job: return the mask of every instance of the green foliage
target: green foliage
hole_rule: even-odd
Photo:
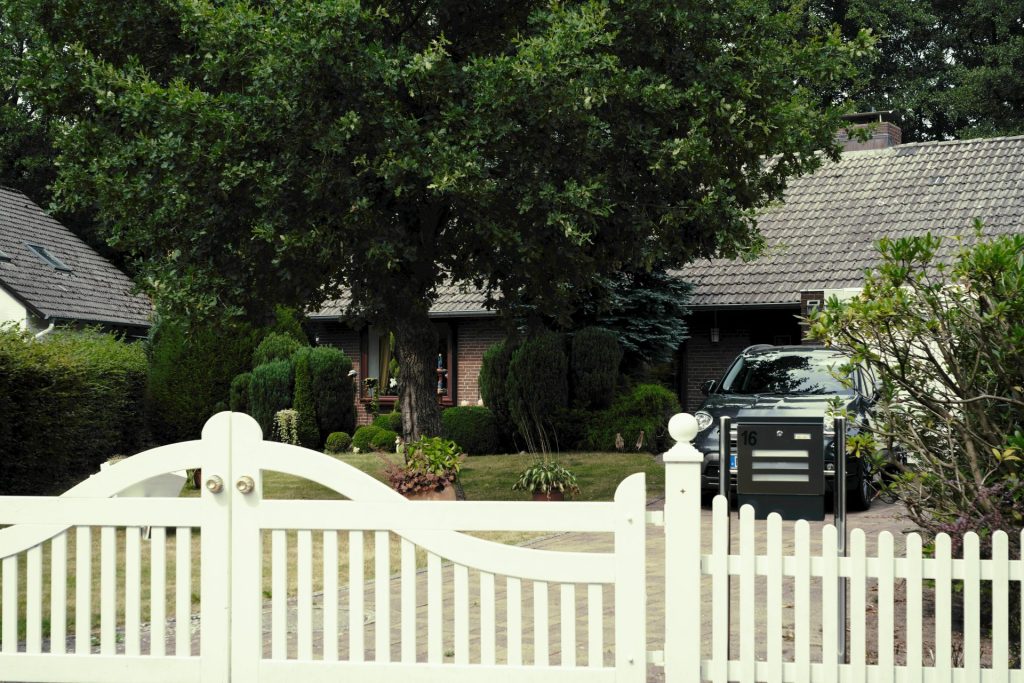
[[[545,459],[539,459],[521,473],[518,480],[513,484],[512,489],[544,494],[550,499],[553,492],[557,491],[568,497],[575,495],[579,495],[580,491],[575,475],[561,464],[556,461]]]
[[[47,495],[59,493],[98,469],[100,463],[114,455],[132,454],[142,447],[144,437],[143,406],[146,371],[145,353],[142,344],[127,344],[109,335],[93,332],[54,332],[41,342],[8,326],[0,326],[0,431],[0,461],[4,475],[0,479],[0,495]]]
[[[247,369],[258,335],[248,324],[221,322],[189,327],[186,323],[161,316],[150,331],[149,344],[150,361],[147,385],[147,414],[153,437],[160,443],[169,443],[199,438],[202,427],[210,417],[224,407],[223,402],[228,397],[232,380]]]
[[[637,384],[628,393],[618,396],[609,409],[595,414],[588,430],[587,440],[590,447],[599,450],[615,450],[616,434],[622,436],[625,448],[629,450],[645,450],[656,454],[667,449],[667,425],[670,417],[681,410],[678,399],[673,392],[660,385],[648,384]]]
[[[486,407],[491,410],[495,418],[503,443],[509,443],[515,428],[513,423],[509,406],[507,382],[508,382],[508,370],[512,355],[518,343],[509,338],[490,347],[484,353],[478,379],[480,394]]]
[[[298,444],[306,448],[319,449],[321,442],[312,386],[312,376],[309,357],[311,349],[306,348],[295,354],[294,359],[294,397],[293,406],[297,414],[297,423],[296,428]]]
[[[349,373],[353,364],[346,354],[339,349],[327,346],[313,347],[307,356],[311,374],[311,386],[315,404],[319,428],[321,437],[337,431],[352,432],[355,427],[355,406],[354,385]]]
[[[591,291],[591,295],[574,318],[575,327],[594,326],[613,333],[624,355],[623,362],[624,369],[634,370],[640,366],[669,362],[687,335],[686,317],[689,313],[688,305],[692,286],[660,267],[648,270],[622,271],[612,276],[598,278]]]
[[[346,432],[333,432],[327,437],[325,445],[325,452],[331,454],[338,454],[347,451],[352,442],[352,437]]]
[[[309,344],[309,340],[301,324],[302,316],[300,312],[294,309],[279,305],[274,308],[274,324],[271,326],[270,333],[282,335],[290,337],[300,343],[300,345],[305,346]]]
[[[373,420],[372,424],[387,430],[398,433],[402,432],[402,417],[400,412],[392,412],[379,415]]]
[[[252,376],[250,372],[245,372],[235,376],[232,380],[230,385],[229,402],[229,408],[231,411],[249,413],[249,388]]]
[[[300,445],[298,427],[298,411],[291,409],[279,410],[274,416],[273,427],[271,438],[282,443],[293,445]]]
[[[573,406],[584,409],[603,409],[610,405],[615,392],[615,387],[619,372],[619,362],[623,356],[614,332],[589,326],[577,332],[573,337],[571,351],[572,384]]]
[[[254,367],[275,361],[288,360],[304,345],[292,336],[275,332],[271,332],[265,336],[256,348],[252,355],[252,366]]]
[[[253,369],[249,392],[251,414],[259,424],[265,436],[272,433],[274,418],[278,411],[291,407],[293,398],[293,371],[291,363],[286,360],[279,360],[257,366]]]
[[[722,6],[657,0],[628,3],[492,3],[473,9],[445,0],[377,6],[358,3],[114,3],[98,14],[86,4],[10,0],[10,34],[27,37],[27,48],[12,52],[21,77],[16,97],[59,121],[61,155],[54,201],[65,210],[90,209],[107,238],[138,261],[142,283],[162,304],[201,319],[221,309],[258,316],[268,303],[315,307],[347,285],[352,309],[395,332],[402,377],[428,376],[430,357],[416,350],[430,326],[426,310],[448,278],[502,292],[497,308],[565,318],[578,306],[596,275],[662,263],[672,267],[699,257],[740,255],[760,246],[750,213],[781,197],[788,178],[812,171],[830,154],[841,110],[822,94],[840,91],[868,54],[871,39],[807,26],[800,12],[767,0],[745,0]],[[428,382],[416,382],[418,425],[437,433],[441,420]]]
[[[440,491],[449,486],[457,485],[464,456],[459,446],[453,441],[435,437],[422,437],[421,439],[406,445],[403,465],[399,465],[389,460],[384,460],[384,473],[392,488],[405,495],[431,490]]]
[[[359,427],[355,432],[352,439],[352,446],[360,452],[367,452],[376,451],[390,453],[395,452],[397,433],[381,426],[372,424]]]
[[[551,418],[558,411],[566,408],[568,401],[568,362],[564,349],[563,338],[559,335],[548,332],[526,340],[513,352],[509,367],[507,385],[509,409],[514,423],[525,440],[530,451],[547,453],[551,451]]]
[[[501,452],[502,446],[493,412],[487,408],[476,406],[449,407],[442,414],[442,436],[461,445],[463,451],[469,455],[493,454]]]
[[[912,454],[915,464],[898,479],[894,487],[915,523],[929,533],[975,531],[982,537],[983,553],[990,545],[993,531],[1008,531],[1013,554],[1018,551],[1024,515],[1024,493],[1019,435],[1024,423],[1024,234],[985,238],[978,223],[973,237],[951,243],[932,235],[882,240],[878,246],[882,262],[868,274],[862,295],[845,303],[833,299],[812,320],[811,333],[816,339],[852,350],[852,361],[868,367],[883,387],[871,427],[875,442],[883,449],[904,448]]]

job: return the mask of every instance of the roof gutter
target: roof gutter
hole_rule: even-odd
[[[730,304],[688,304],[688,308],[697,311],[734,310],[778,309],[800,309],[801,305],[800,301],[792,302],[758,303]]]

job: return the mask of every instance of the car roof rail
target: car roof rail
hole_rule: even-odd
[[[746,347],[743,352],[744,354],[748,353],[757,352],[773,349],[778,347],[770,344],[757,344]]]

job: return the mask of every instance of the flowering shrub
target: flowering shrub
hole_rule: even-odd
[[[278,441],[293,445],[299,445],[298,424],[298,412],[293,409],[285,409],[277,412],[274,418],[273,438]]]

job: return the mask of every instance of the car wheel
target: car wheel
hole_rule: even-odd
[[[865,470],[866,469],[862,461],[856,460],[856,466],[857,472],[855,478],[855,485],[853,489],[848,491],[848,509],[855,511],[865,511],[870,509],[875,493]]]

